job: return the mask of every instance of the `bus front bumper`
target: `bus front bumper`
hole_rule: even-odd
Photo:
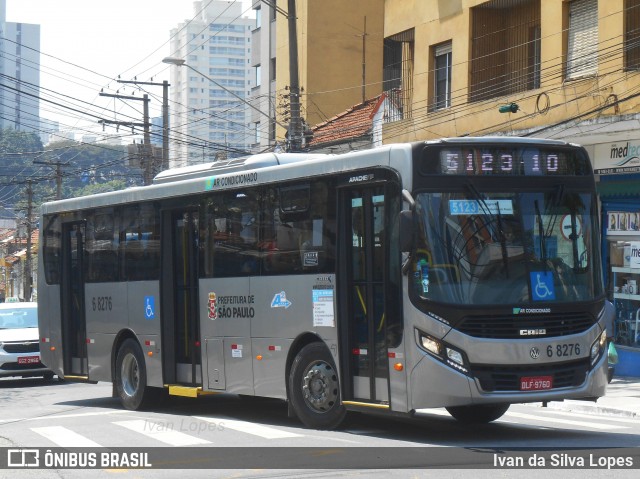
[[[583,368],[584,381],[576,385],[563,386],[545,390],[535,390],[523,391],[519,390],[519,378],[531,376],[525,369],[516,373],[516,386],[512,389],[489,391],[483,388],[481,380],[477,377],[468,376],[448,366],[426,354],[411,372],[410,379],[409,410],[429,408],[488,404],[505,403],[517,403],[559,401],[566,399],[598,398],[605,395],[607,383],[607,354],[602,355],[592,369]],[[496,370],[500,369],[501,365],[495,365]],[[560,363],[559,368],[564,367]]]

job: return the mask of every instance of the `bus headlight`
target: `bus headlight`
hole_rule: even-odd
[[[469,369],[463,353],[442,341],[418,330],[419,345],[427,352],[449,366],[465,374],[469,374]]]
[[[422,347],[434,355],[441,357],[441,343],[433,337],[420,333],[420,338]]]
[[[590,352],[590,361],[592,366],[599,360],[605,348],[607,342],[607,338],[606,331],[603,331],[596,341],[592,344]]]
[[[450,348],[446,348],[447,353],[447,357],[451,360],[460,365],[464,365],[464,361],[461,353],[460,352]]]

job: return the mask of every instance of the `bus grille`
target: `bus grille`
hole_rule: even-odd
[[[463,318],[456,328],[461,332],[470,336],[481,338],[508,339],[526,338],[531,336],[519,334],[523,330],[545,330],[546,334],[536,334],[535,337],[552,337],[565,336],[584,332],[590,328],[595,322],[594,318],[587,313],[565,313],[538,315],[529,315],[523,314],[498,316],[494,315],[482,316],[471,316]]]
[[[472,375],[477,378],[483,390],[489,392],[495,392],[520,391],[520,377],[553,376],[553,389],[581,386],[584,382],[589,368],[589,359],[584,359],[562,364],[551,364],[537,367],[529,366],[516,366],[482,365],[472,367]]]
[[[39,352],[39,342],[35,341],[30,341],[26,342],[4,343],[3,348],[7,353],[28,353]]]

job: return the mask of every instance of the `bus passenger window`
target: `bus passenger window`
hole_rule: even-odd
[[[213,237],[213,245],[209,244],[208,248],[211,256],[208,262],[213,263],[213,277],[227,277],[252,275],[258,273],[258,263],[259,255],[257,239],[257,204],[254,193],[246,191],[244,192],[231,192],[212,200],[216,205],[209,208],[211,215],[208,219],[208,227],[214,230]]]
[[[86,260],[85,261],[85,272],[87,282],[109,282],[118,280],[118,240],[114,233],[114,211],[111,207],[106,209],[87,213],[87,223],[85,245]]]

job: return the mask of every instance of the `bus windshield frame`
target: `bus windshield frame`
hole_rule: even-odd
[[[529,191],[521,188],[479,189],[466,179],[463,189],[444,189],[414,193],[416,208],[416,249],[414,253],[412,299],[419,301],[425,300],[457,305],[535,306],[544,303],[558,304],[592,300],[603,294],[598,257],[598,237],[596,199],[591,191],[554,185]]]

